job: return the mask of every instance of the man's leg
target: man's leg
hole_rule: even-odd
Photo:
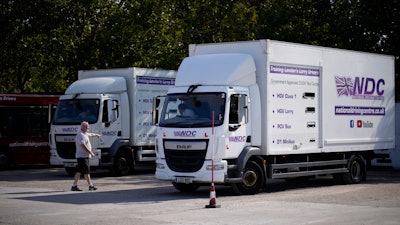
[[[92,185],[92,181],[91,180],[90,174],[84,174],[84,178],[85,178],[88,184],[88,185]]]
[[[97,190],[97,187],[94,186],[91,180],[90,174],[84,174],[84,176],[86,180],[89,185],[89,191]]]
[[[77,184],[81,176],[81,173],[80,172],[76,172],[74,178],[74,185],[78,185]]]
[[[74,182],[71,188],[71,191],[82,191],[77,185],[78,182],[80,178],[81,174],[80,172],[76,172],[74,178]]]

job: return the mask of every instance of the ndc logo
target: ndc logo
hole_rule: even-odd
[[[384,100],[385,84],[385,79],[377,79],[365,77],[355,77],[354,79],[350,77],[340,76],[335,76],[335,80],[337,92],[337,96],[349,96],[355,99]]]
[[[179,137],[195,137],[196,135],[196,131],[174,131],[174,136]]]

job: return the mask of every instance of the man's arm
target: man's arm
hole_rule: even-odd
[[[90,149],[85,145],[87,144],[82,143],[81,145],[84,150],[88,152],[91,157],[94,157],[94,153],[90,150],[92,149]]]
[[[89,133],[89,136],[94,137],[101,137],[101,134],[93,133]]]

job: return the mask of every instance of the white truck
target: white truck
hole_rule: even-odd
[[[134,67],[130,68],[78,71],[78,80],[71,84],[60,98],[50,133],[50,144],[51,150],[50,165],[64,165],[66,171],[70,174],[74,174],[76,165],[75,152],[75,136],[80,127],[82,120],[90,123],[90,131],[101,134],[101,138],[91,137],[91,145],[96,157],[90,158],[90,166],[94,168],[101,167],[110,168],[113,175],[124,175],[133,170],[136,162],[155,162],[155,144],[156,128],[152,123],[152,101],[154,97],[165,94],[170,86],[174,85],[176,71],[159,70]]]
[[[153,110],[161,112],[157,130],[156,163],[156,179],[171,181],[175,188],[183,192],[196,190],[203,183],[230,184],[238,194],[254,194],[260,192],[266,186],[266,180],[275,178],[292,179],[331,174],[337,179],[346,183],[358,183],[367,177],[365,160],[373,158],[373,149],[393,149],[395,141],[394,129],[394,57],[353,51],[268,40],[209,44],[193,44],[189,46],[189,57],[185,58],[178,69],[175,86],[170,88],[162,106],[154,103]],[[197,115],[190,117],[181,115],[177,106],[182,104]]]

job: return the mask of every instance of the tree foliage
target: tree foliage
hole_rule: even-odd
[[[0,2],[1,26],[3,30],[1,34],[0,77],[0,92],[5,93],[44,92],[63,92],[70,83],[77,79],[77,70],[84,69],[127,67],[134,66],[167,69],[177,69],[180,62],[187,54],[188,45],[192,43],[200,43],[265,39],[271,39],[394,55],[396,59],[396,83],[400,82],[398,76],[400,45],[398,24],[399,18],[399,0],[380,1],[376,0],[365,1],[335,0],[217,0],[213,1],[199,0],[195,1],[181,0],[162,1],[158,0],[99,0],[77,1],[51,0],[29,0],[23,1],[7,0]]]

